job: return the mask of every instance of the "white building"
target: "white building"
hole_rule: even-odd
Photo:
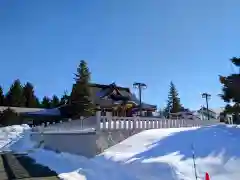
[[[220,115],[222,111],[223,113],[224,109],[225,108],[213,108],[215,109],[209,108],[207,111],[207,108],[203,107],[198,110],[194,111],[194,114],[200,118],[202,120],[208,120],[208,113],[209,115],[209,119],[212,120],[216,120],[216,119],[220,120]]]
[[[183,112],[174,113],[170,113],[170,119],[185,119],[196,120],[200,120],[200,118],[193,113],[195,112],[189,111],[181,111]]]

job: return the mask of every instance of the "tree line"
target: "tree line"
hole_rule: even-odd
[[[91,78],[90,76],[90,72],[88,68],[87,63],[83,60],[81,60],[77,68],[77,72],[75,74],[75,82],[72,87],[71,93],[69,94],[65,91],[63,95],[59,98],[56,94],[51,97],[44,96],[40,101],[35,93],[33,84],[29,82],[23,85],[19,79],[15,80],[6,93],[3,92],[3,89],[0,85],[0,106],[15,107],[40,108],[47,108],[45,109],[60,107],[66,107],[64,108],[60,108],[62,113],[69,118],[76,119],[80,116],[85,116],[94,114],[94,106],[91,100],[90,95],[89,83]],[[0,124],[5,126],[6,125],[19,124],[22,122],[22,118],[15,112],[9,108],[0,113]],[[70,106],[62,106],[66,104]]]
[[[16,79],[12,84],[6,94],[4,94],[3,89],[0,85],[0,106],[22,107],[35,108],[54,108],[59,106],[65,103],[68,97],[67,93],[65,91],[61,98],[57,97],[59,96],[54,95],[51,97],[44,96],[40,102],[39,98],[35,95],[33,83],[28,82],[23,85],[19,79]]]
[[[86,110],[87,105],[90,103],[89,100],[90,93],[88,84],[90,80],[90,74],[87,63],[82,59],[79,65],[75,74],[75,82],[73,85],[70,95],[69,96],[66,90],[61,97],[54,95],[52,97],[44,96],[41,101],[35,93],[34,86],[32,83],[28,82],[26,84],[22,84],[20,80],[16,79],[12,84],[7,92],[4,94],[2,87],[0,85],[0,106],[16,107],[39,108],[44,108],[48,109],[51,108],[55,108],[65,104],[71,104],[73,105],[77,103],[83,105],[80,107]]]
[[[33,83],[28,82],[25,84],[21,84],[20,80],[18,79],[13,82],[8,91],[4,94],[2,87],[0,85],[0,106],[24,107],[33,108],[53,108],[61,106],[65,104],[71,105],[66,109],[63,110],[65,114],[69,117],[73,118],[78,118],[83,115],[90,115],[94,113],[94,105],[91,100],[90,95],[89,83],[91,80],[91,73],[87,65],[86,61],[81,60],[77,68],[74,78],[75,82],[72,87],[70,94],[65,91],[61,97],[54,95],[51,97],[44,96],[41,101],[35,94]],[[240,119],[239,115],[240,111],[240,58],[235,57],[230,60],[238,69],[239,67],[239,72],[234,73],[227,76],[219,76],[220,83],[222,84],[222,92],[223,92],[220,96],[227,104],[224,113],[224,115],[230,114],[234,115],[235,121],[238,121],[240,124]],[[167,105],[164,109],[159,112],[165,116],[168,117],[170,113],[174,113],[184,111],[189,111],[188,109],[184,108],[180,101],[179,95],[175,85],[171,82],[168,96]],[[2,116],[0,113],[0,119]]]
[[[220,114],[225,120],[227,117],[227,115],[229,115],[233,118],[233,122],[239,124],[240,124],[240,58],[234,57],[230,59],[230,61],[237,69],[237,71],[233,73],[228,76],[225,76],[219,75],[219,80],[222,86],[222,94],[219,95],[221,98],[226,104],[224,111]],[[158,111],[162,116],[169,117],[169,113],[174,113],[184,111],[189,111],[188,109],[184,108],[180,102],[180,99],[175,85],[174,85],[172,81],[170,84],[170,88],[166,107],[162,110]]]

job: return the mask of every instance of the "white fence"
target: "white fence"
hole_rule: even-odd
[[[205,126],[210,125],[218,124],[220,122],[216,120],[205,121],[199,120],[178,119],[163,119],[159,118],[143,117],[111,117],[101,116],[100,119],[100,130],[129,129],[143,129],[141,130],[147,129],[151,129],[170,128],[191,127]]]
[[[39,131],[43,132],[47,132],[70,131],[68,132],[83,130],[96,129],[96,117],[94,116],[87,118],[81,118],[77,120],[70,120],[58,123],[54,124],[56,123],[50,124],[48,121],[47,126],[43,124],[40,126],[33,127],[32,130],[37,132]]]
[[[65,122],[54,124],[50,124],[46,127],[40,126],[33,128],[33,131],[50,132],[68,131],[68,132],[88,130],[106,131],[109,130],[130,130],[134,129],[141,130],[153,129],[168,128],[192,127],[206,126],[211,125],[217,124],[221,123],[217,120],[199,120],[177,119],[165,119],[150,117],[124,117],[104,116],[100,116],[98,112],[96,115],[88,118],[84,118],[76,120]]]

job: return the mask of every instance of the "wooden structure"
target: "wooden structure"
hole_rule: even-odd
[[[91,99],[93,103],[97,106],[100,106],[101,112],[103,116],[107,114],[107,113],[111,113],[112,116],[118,116],[122,117],[131,116],[134,114],[138,114],[140,105],[139,101],[134,94],[131,93],[129,88],[125,87],[120,87],[118,86],[114,83],[113,83],[109,85],[95,84],[90,84]],[[144,103],[142,103],[142,107],[143,115],[146,116],[152,116],[152,112],[156,111],[156,107],[157,106]]]

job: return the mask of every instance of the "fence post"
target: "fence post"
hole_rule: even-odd
[[[84,128],[84,124],[83,120],[84,122],[84,117],[82,116],[80,116],[80,126],[82,127],[79,127],[83,129]]]
[[[100,132],[101,126],[101,113],[100,106],[97,106],[96,115],[96,132]]]
[[[108,130],[112,129],[112,120],[111,113],[110,112],[106,112],[106,117],[108,124],[107,128]]]
[[[137,118],[134,114],[133,117],[133,123],[132,121],[133,125],[133,129],[135,130],[136,128]]]

